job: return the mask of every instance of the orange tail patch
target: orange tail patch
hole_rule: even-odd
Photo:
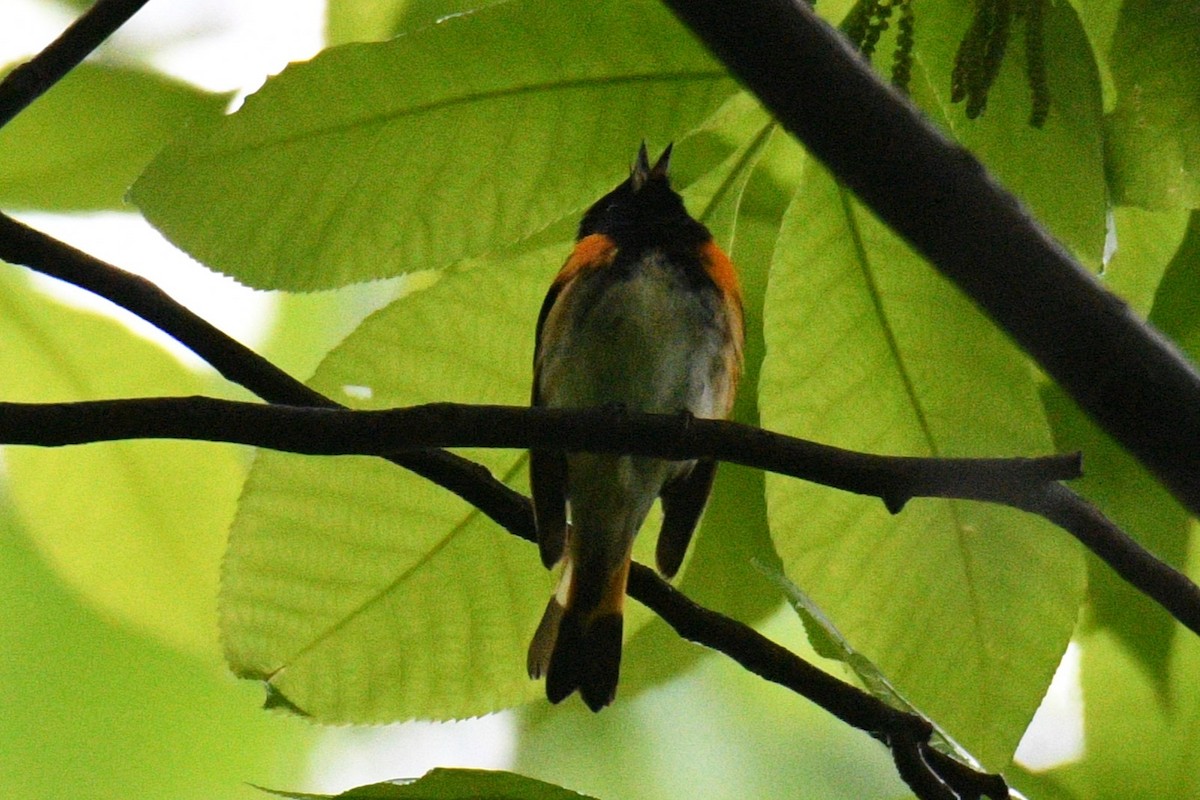
[[[588,591],[586,575],[581,581],[568,557],[558,592],[550,600],[529,648],[527,667],[532,679],[545,678],[547,698],[557,704],[577,690],[590,709],[596,711],[610,704],[615,696],[619,676],[623,631],[623,604],[629,568],[628,558],[604,583],[601,592]]]

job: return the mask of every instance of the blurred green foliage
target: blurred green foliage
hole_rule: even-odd
[[[1194,524],[1137,465],[1102,435],[957,293],[802,153],[653,0],[330,1],[328,51],[273,78],[234,115],[220,116],[226,100],[177,84],[144,65],[82,67],[0,134],[0,206],[55,211],[120,208],[130,182],[142,213],[205,265],[259,288],[327,293],[286,298],[268,351],[334,398],[373,408],[438,400],[521,403],[527,392],[534,317],[583,207],[619,181],[639,141],[676,142],[675,183],[739,264],[747,297],[747,375],[736,418],[838,445],[898,454],[1009,455],[1082,448],[1088,475],[1078,488],[1171,563],[1194,563]],[[354,723],[476,715],[521,704],[516,768],[597,798],[736,797],[894,798],[904,793],[882,748],[800,700],[681,640],[647,614],[633,620],[619,703],[595,717],[573,701],[550,709],[523,675],[523,651],[550,586],[532,547],[509,537],[457,499],[379,461],[259,454],[248,470],[244,453],[219,444],[143,443],[56,451],[6,450],[0,564],[11,597],[0,620],[7,715],[0,727],[0,772],[14,795],[117,797],[253,797],[242,781],[285,787],[298,783],[313,729],[257,711],[255,688],[223,676],[216,652],[319,721]],[[875,670],[991,768],[1004,770],[1072,635],[1081,643],[1087,750],[1079,762],[1037,776],[1011,771],[1031,797],[1115,798],[1194,797],[1195,638],[1126,588],[1059,531],[1014,512],[926,499],[891,517],[877,501],[725,467],[681,584],[690,597],[753,624],[814,659],[767,568],[799,585]],[[1200,270],[1200,103],[1195,92],[1200,19],[1189,0],[1088,0],[1046,5],[1043,29],[1050,107],[1044,127],[1032,129],[1025,65],[1006,58],[977,120],[949,100],[954,54],[972,11],[957,0],[913,0],[916,29],[910,92],[934,122],[973,150],[1100,279],[1196,355],[1195,291]],[[2,399],[42,401],[200,392],[210,384],[117,324],[64,306],[6,267],[0,311]],[[523,491],[524,456],[496,451],[468,454]],[[483,790],[471,773],[445,773],[446,785]],[[847,3],[820,3],[821,12],[840,19]]]

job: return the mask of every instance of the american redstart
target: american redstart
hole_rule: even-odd
[[[644,142],[626,180],[591,206],[583,216],[573,250],[550,287],[537,321],[532,396],[533,406],[580,408],[610,405],[647,413],[689,413],[702,418],[725,418],[730,412],[742,366],[744,327],[741,295],[736,271],[704,225],[692,218],[668,180],[671,146],[650,167]],[[528,670],[532,678],[545,677],[547,698],[557,704],[577,689],[594,712],[611,703],[616,691],[622,647],[622,614],[633,541],[656,499],[661,497],[664,517],[655,552],[659,571],[669,578],[677,572],[713,485],[715,460],[671,461],[637,456],[531,451],[531,485],[541,557],[547,568],[563,562],[561,578],[529,648]]]

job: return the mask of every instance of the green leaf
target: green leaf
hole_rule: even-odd
[[[509,772],[471,769],[454,769],[438,768],[411,782],[388,782],[358,787],[337,795],[319,795],[272,792],[284,797],[323,799],[343,798],[349,800],[508,800],[589,800],[586,796],[555,785]]]
[[[1101,277],[1106,286],[1129,304],[1135,312],[1144,317],[1148,315],[1166,269],[1181,244],[1188,226],[1189,212],[1178,210],[1154,212],[1132,207],[1120,207],[1113,210],[1113,220],[1116,248]]]
[[[255,461],[233,525],[223,577],[220,610],[227,659],[237,674],[265,679],[291,703],[321,721],[380,722],[401,719],[467,717],[523,702],[536,695],[539,687],[525,676],[524,652],[552,587],[533,547],[512,537],[451,493],[377,458],[314,459],[263,451]],[[553,256],[543,253],[516,262],[453,270],[428,289],[396,301],[371,316],[324,360],[311,384],[336,400],[371,408],[402,406],[435,400],[519,404],[527,401],[533,322],[562,247]],[[525,454],[492,451],[472,454],[505,480],[523,473]]]
[[[128,189],[157,152],[190,121],[219,117],[229,98],[207,93],[160,75],[132,68],[85,63],[74,69],[39,100],[0,131],[0,151],[6,154],[0,162],[0,204],[8,207],[45,209],[59,211],[128,208],[125,198]]]
[[[1193,0],[1126,0],[1122,7],[1112,45],[1110,61],[1118,94],[1117,106],[1107,119],[1106,148],[1112,190],[1118,202],[1154,209],[1200,207],[1200,69],[1200,53],[1195,45],[1200,39],[1200,15]]]
[[[897,687],[991,769],[1006,763],[1048,685],[1072,631],[1084,587],[1081,552],[1065,535],[1035,518],[995,506],[930,499],[912,501],[899,516],[890,516],[879,499],[838,494],[828,489],[769,475],[766,483],[770,527],[787,575],[810,595],[859,650],[883,669]],[[824,171],[811,164],[780,234],[764,312],[767,352],[760,384],[760,410],[765,427],[845,447],[894,455],[986,456],[1046,453],[1052,449],[1026,360],[969,303],[841,190]]]
[[[4,588],[4,602],[0,607],[0,683],[4,696],[4,712],[0,717],[0,767],[6,796],[44,800],[128,800],[133,796],[195,800],[263,800],[245,781],[288,783],[301,780],[308,771],[305,754],[317,735],[314,727],[277,715],[266,715],[254,708],[252,687],[233,683],[214,660],[205,662],[114,622],[62,583],[31,548],[31,538],[13,522],[6,503],[0,500],[0,583]],[[143,597],[148,606],[165,600],[149,593]]]
[[[67,583],[109,614],[144,629],[187,651],[216,658],[214,598],[217,589],[219,559],[245,468],[237,448],[193,442],[143,442],[103,443],[63,449],[7,448],[4,453],[10,495],[39,551]],[[203,382],[162,351],[108,318],[66,308],[30,288],[10,267],[0,274],[0,373],[5,376],[3,399],[27,402],[71,401],[103,398],[198,394]]]
[[[624,0],[599,5],[581,0],[524,0],[486,7],[385,43],[345,45],[284,71],[233,115],[205,131],[189,131],[159,156],[135,186],[133,196],[152,223],[196,258],[255,287],[312,290],[445,265],[522,240],[611,189],[612,163],[628,162],[641,139],[661,144],[698,126],[735,91],[735,85],[657,2]]]
[[[1046,3],[1044,12],[1046,69],[1051,99],[1050,115],[1040,130],[1028,125],[1031,103],[1025,72],[1024,37],[1014,32],[1000,72],[990,92],[985,113],[974,121],[966,118],[964,104],[950,104],[950,76],[958,43],[969,24],[973,5],[955,0],[934,0],[918,7],[912,88],[913,99],[954,138],[968,147],[1001,182],[1030,208],[1038,220],[1081,259],[1099,269],[1105,240],[1107,204],[1102,139],[1102,101],[1099,75],[1087,36],[1074,10],[1067,3]]]
[[[452,15],[467,12],[508,0],[329,0],[327,7],[326,39],[330,46],[359,41],[375,41],[387,39],[402,33],[431,25]]]

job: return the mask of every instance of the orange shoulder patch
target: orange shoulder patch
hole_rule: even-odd
[[[743,361],[744,333],[744,319],[743,300],[738,275],[730,259],[714,241],[710,240],[701,247],[700,256],[705,270],[721,291],[724,299],[730,336],[730,346],[725,352],[728,374],[732,377],[727,400],[726,415],[731,410],[736,386],[740,378]]]
[[[611,238],[602,234],[590,234],[577,242],[572,252],[554,280],[553,287],[560,288],[580,273],[587,270],[608,266],[616,255],[617,247]]]
[[[724,251],[711,239],[701,247],[700,253],[704,268],[711,278],[727,297],[735,300],[740,309],[742,302],[742,296],[737,271]]]

